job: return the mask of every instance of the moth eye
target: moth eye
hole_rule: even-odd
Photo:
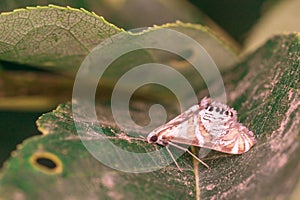
[[[223,114],[224,110],[223,107],[220,112],[220,114]]]
[[[229,114],[232,118],[233,114],[232,111],[231,113],[230,111]]]
[[[209,106],[208,109],[209,111],[213,111],[213,107],[211,106]]]
[[[229,115],[229,112],[227,111],[225,111],[225,115]]]
[[[218,107],[214,110],[217,112],[221,111],[220,110],[220,108]]]
[[[156,142],[158,139],[157,135],[153,135],[150,139],[151,142]]]

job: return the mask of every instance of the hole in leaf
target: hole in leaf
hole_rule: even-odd
[[[30,159],[30,163],[32,164],[34,168],[45,173],[52,174],[57,174],[62,172],[62,163],[60,159],[55,155],[51,153],[47,152],[37,152],[32,155]]]
[[[47,158],[38,158],[36,161],[37,163],[50,169],[53,169],[57,167],[56,163],[55,163],[51,160]]]

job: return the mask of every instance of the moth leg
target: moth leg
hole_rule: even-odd
[[[206,164],[206,163],[201,160],[191,152],[189,150],[182,147],[178,145],[171,142],[169,142],[169,145],[171,145],[180,149],[188,153],[199,162],[209,169],[211,168]]]
[[[176,165],[178,169],[182,172],[183,171],[178,164],[173,155],[168,146],[165,146],[172,159]]]

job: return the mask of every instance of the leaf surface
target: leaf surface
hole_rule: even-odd
[[[12,61],[35,66],[61,69],[76,69],[80,64],[89,51],[102,41],[115,34],[123,31],[95,14],[82,9],[67,8],[50,5],[49,6],[31,7],[24,9],[19,9],[9,13],[2,13],[0,16],[0,45],[1,49],[0,54],[0,59],[8,61]],[[13,27],[18,27],[17,29]]]
[[[62,104],[55,110],[42,116],[37,123],[42,135],[27,140],[14,152],[2,171],[0,186],[2,197],[19,197],[51,199],[55,197],[64,198],[93,198],[104,197],[113,199],[138,198],[143,197],[147,199],[195,199],[200,190],[201,199],[256,199],[281,197],[288,199],[299,182],[300,170],[299,155],[300,151],[299,130],[299,78],[299,35],[291,34],[274,37],[232,70],[225,73],[223,77],[227,88],[229,104],[238,111],[240,121],[255,133],[258,143],[247,153],[240,155],[232,155],[215,152],[211,152],[204,160],[211,168],[210,170],[194,164],[190,156],[185,154],[177,161],[184,170],[181,174],[174,164],[160,170],[149,173],[139,174],[133,174],[116,171],[101,164],[90,155],[82,144],[77,134],[72,117],[70,103]],[[156,150],[159,146],[149,144],[139,139],[135,139],[106,125],[101,128],[103,135],[117,145],[129,151],[142,152],[150,152]],[[32,158],[37,158],[38,156],[49,159],[56,163],[54,170],[45,169],[36,163],[32,162]],[[110,119],[100,115],[101,124],[113,124]],[[97,105],[97,111],[110,109],[103,103]],[[94,127],[86,126],[87,134],[97,131]],[[141,104],[142,110],[148,106],[146,102]],[[159,156],[164,160],[168,153]],[[141,112],[136,110],[133,116]],[[112,155],[111,152],[102,152]],[[135,131],[134,126],[131,131]],[[116,154],[115,159],[119,159]]]

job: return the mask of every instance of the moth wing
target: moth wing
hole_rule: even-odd
[[[228,110],[231,114],[231,118],[227,119],[221,115],[215,110],[212,112],[202,108],[202,111],[198,104],[192,107],[183,113],[173,119],[164,125],[156,129],[148,135],[152,136],[154,134],[161,138],[164,141],[171,141],[175,143],[197,146],[231,154],[240,154],[249,150],[256,142],[253,132],[249,131],[245,126],[237,122],[236,115],[236,111],[220,103],[216,103],[215,107],[221,107],[221,109]],[[206,126],[201,122],[206,120]],[[202,115],[203,119],[200,119]],[[214,116],[220,116],[218,118]]]
[[[149,133],[148,137],[150,137],[153,135],[160,137],[164,140],[174,140],[172,139],[176,137],[180,137],[183,139],[185,138],[189,140],[194,136],[189,133],[192,133],[192,131],[186,129],[190,129],[187,127],[191,127],[190,125],[190,121],[196,116],[198,115],[194,114],[199,112],[199,105],[194,105],[186,111],[182,113],[165,124],[157,128],[151,132]],[[187,133],[189,134],[187,136],[186,132]]]
[[[224,134],[220,136],[215,136],[207,131],[203,125],[201,121],[198,120],[198,126],[194,123],[190,123],[185,130],[182,124],[178,124],[178,125],[172,128],[172,132],[178,132],[178,129],[181,130],[181,134],[176,134],[175,137],[170,138],[172,142],[189,145],[201,147],[218,151],[231,154],[241,154],[247,152],[252,146],[256,144],[256,141],[253,132],[249,131],[246,127],[239,123],[233,124],[235,125],[231,127],[227,130],[224,130]]]
[[[201,122],[199,115],[194,115],[191,117],[183,123],[173,126],[171,131],[177,134],[173,134],[173,137],[170,138],[172,142],[189,145],[208,148],[210,149],[213,147],[213,143],[211,143],[212,139],[212,135],[209,134],[205,129]]]
[[[214,139],[212,149],[223,152],[231,154],[241,154],[247,152],[251,147],[257,143],[255,138],[253,132],[248,130],[246,127],[239,123],[238,123],[231,127],[228,131],[227,129],[226,134],[220,137]]]

